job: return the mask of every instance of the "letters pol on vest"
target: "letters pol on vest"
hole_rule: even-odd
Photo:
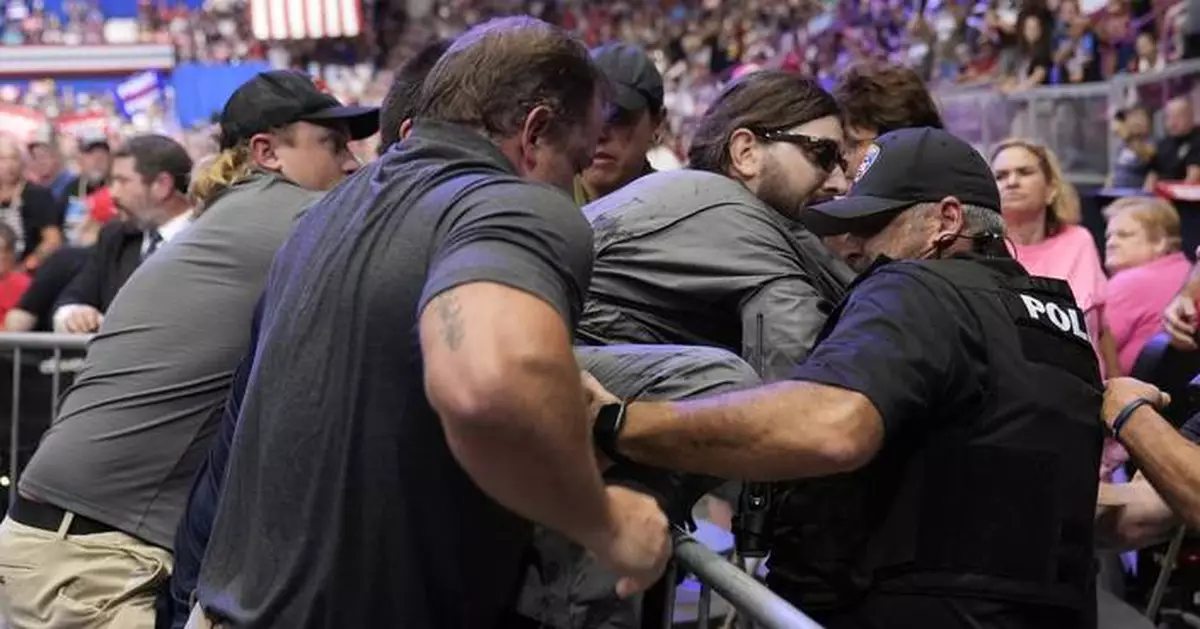
[[[1072,334],[1084,341],[1091,343],[1088,334],[1083,330],[1082,316],[1079,310],[1073,307],[1063,307],[1056,303],[1043,301],[1025,294],[1019,294],[1030,317],[1037,321],[1049,323],[1063,332]]]

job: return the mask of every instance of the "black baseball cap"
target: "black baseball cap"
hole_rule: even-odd
[[[919,203],[939,201],[948,196],[954,196],[964,204],[1000,211],[1000,196],[990,165],[975,148],[945,130],[923,127],[899,129],[876,138],[854,175],[854,180],[846,196],[806,208],[800,216],[805,227],[820,237],[850,232],[862,219],[905,208]]]
[[[220,117],[220,149],[228,149],[256,134],[297,122],[304,121],[317,123],[343,120],[348,126],[351,138],[357,140],[372,136],[379,128],[378,107],[345,106],[331,95],[322,91],[310,77],[297,71],[279,70],[260,73],[239,87],[228,100]]]
[[[614,89],[614,103],[622,109],[633,111],[649,110],[654,113],[662,109],[664,100],[664,91],[663,78],[652,60],[642,48],[620,43],[611,43],[596,48],[591,51],[592,60],[608,78]]]

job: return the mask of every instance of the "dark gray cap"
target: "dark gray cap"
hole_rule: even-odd
[[[841,198],[805,208],[800,219],[808,229],[819,236],[835,235],[851,231],[857,221],[924,202],[935,202],[952,195],[963,203],[1000,212],[1001,204],[999,192],[990,165],[975,148],[945,130],[930,128],[907,128],[896,130],[879,137],[872,144],[858,169],[848,194]]]
[[[651,58],[641,48],[619,43],[611,43],[596,48],[591,51],[592,59],[613,85],[615,104],[624,109],[632,111],[647,109],[655,113],[663,108],[664,92],[663,79]]]

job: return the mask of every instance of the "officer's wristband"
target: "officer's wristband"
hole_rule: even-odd
[[[1124,426],[1132,416],[1136,410],[1145,405],[1154,406],[1152,402],[1144,398],[1138,398],[1128,404],[1118,413],[1112,425],[1112,429],[1113,437],[1118,440],[1120,439],[1120,432]]]

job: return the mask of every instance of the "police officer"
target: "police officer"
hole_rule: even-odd
[[[848,196],[809,209],[802,217],[817,234],[849,233],[875,261],[831,316],[814,349],[789,381],[694,402],[622,403],[588,381],[593,393],[605,400],[595,423],[596,444],[608,457],[728,478],[780,481],[768,585],[828,627],[1055,628],[1095,627],[1091,530],[1102,435],[1098,421],[1103,389],[1079,310],[1065,282],[1028,275],[1004,247],[999,196],[988,165],[973,148],[943,130],[920,128],[894,131],[874,140]]]

